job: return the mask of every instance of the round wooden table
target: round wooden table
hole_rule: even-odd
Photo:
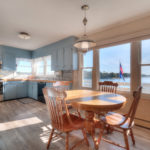
[[[79,109],[79,110],[83,110],[85,111],[86,125],[86,129],[88,133],[92,133],[95,132],[94,119],[94,113],[96,113],[98,114],[102,112],[104,113],[109,111],[113,111],[121,108],[126,102],[126,98],[123,96],[117,94],[100,92],[101,91],[85,90],[68,90],[70,91],[66,91],[67,95],[67,96],[66,100],[70,103],[71,103],[73,107]]]

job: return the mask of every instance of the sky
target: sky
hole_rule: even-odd
[[[119,73],[119,66],[120,62],[123,68],[123,72],[126,73],[130,73],[130,49],[131,45],[130,43],[126,43],[128,44],[124,44],[110,47],[100,49],[99,54],[100,62],[100,71],[103,72],[110,72]],[[150,40],[143,40],[142,43],[142,63],[145,64],[150,64]],[[94,52],[90,51],[85,54],[84,55],[84,67],[92,67],[93,63],[93,53]],[[150,75],[150,66],[142,67],[142,74],[145,74]]]

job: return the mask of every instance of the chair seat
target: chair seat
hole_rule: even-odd
[[[122,115],[114,112],[108,112],[110,113],[106,114],[106,116],[101,118],[102,120],[103,121],[107,124],[113,126],[117,126],[122,123],[124,123],[122,122],[126,119],[125,116]],[[127,129],[129,128],[130,117],[124,124],[120,126],[120,128]],[[134,123],[133,121],[132,125],[133,127]]]
[[[85,120],[84,119],[72,114],[70,114],[70,118],[72,122],[73,123],[70,123],[66,114],[64,114],[63,117],[63,122],[64,120],[63,126],[63,128],[64,126],[63,131],[68,132],[73,131],[71,130],[76,130],[81,129],[85,127]]]

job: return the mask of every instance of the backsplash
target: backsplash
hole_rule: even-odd
[[[64,80],[65,81],[72,80],[72,75],[73,71],[57,71],[56,73],[55,71],[53,75],[45,76],[35,76],[36,80],[37,79],[46,80],[44,79],[53,80]]]

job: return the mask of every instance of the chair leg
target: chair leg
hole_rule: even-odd
[[[69,134],[70,133],[66,132],[66,150],[69,150]]]
[[[88,147],[89,145],[89,144],[86,133],[84,129],[82,129],[82,134],[83,132],[84,139],[87,145]]]
[[[101,129],[98,139],[95,144],[95,149],[98,150],[99,146],[100,143],[103,135],[104,129],[104,125],[102,125],[100,131]]]
[[[133,145],[135,145],[135,140],[134,135],[132,129],[130,129],[130,132]]]
[[[54,132],[54,128],[53,128],[49,137],[48,143],[47,146],[47,150],[49,148],[52,138]]]
[[[125,144],[126,150],[129,150],[129,146],[128,139],[127,130],[125,130],[123,131]]]

